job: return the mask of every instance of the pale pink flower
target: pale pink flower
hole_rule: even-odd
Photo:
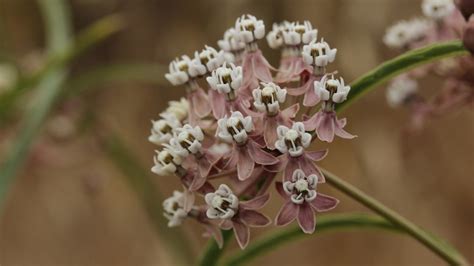
[[[318,181],[318,177],[315,175],[307,175],[301,169],[296,169],[293,173],[291,178],[292,179],[283,183],[277,182],[276,184],[276,188],[279,193],[286,201],[279,211],[275,220],[275,225],[282,226],[289,224],[295,219],[297,219],[299,225],[303,232],[309,234],[314,232],[316,225],[315,213],[328,211],[336,207],[339,201],[332,197],[323,194],[316,191]]]
[[[243,249],[248,245],[250,237],[250,232],[249,227],[263,227],[268,225],[271,223],[270,219],[256,210],[260,209],[268,202],[269,198],[268,194],[256,197],[248,201],[241,201],[234,195],[232,191],[227,185],[221,184],[216,191],[205,195],[205,200],[208,206],[207,213],[207,217],[211,219],[217,219],[221,220],[221,228],[226,230],[233,229],[235,236],[240,247]]]

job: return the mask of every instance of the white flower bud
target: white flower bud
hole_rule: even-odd
[[[236,195],[234,195],[230,188],[226,184],[221,184],[215,192],[206,194],[205,197],[206,204],[207,202],[208,208],[206,213],[208,218],[213,219],[229,219],[233,217],[236,213],[238,209],[239,204],[239,200]]]
[[[311,134],[305,132],[304,124],[300,122],[295,122],[291,129],[287,127],[283,126],[279,126],[277,129],[278,140],[276,141],[275,146],[281,153],[289,153],[293,157],[297,157],[302,155],[305,148],[309,147],[311,140]]]
[[[260,88],[253,90],[252,94],[253,94],[254,103],[253,103],[256,109],[261,112],[265,112],[269,114],[276,114],[280,109],[280,104],[284,103],[287,93],[286,89],[282,89],[277,85],[273,83],[266,83],[262,82],[261,84],[263,87],[261,90]]]
[[[153,172],[161,176],[165,176],[170,175],[175,173],[184,160],[177,154],[166,144],[164,149],[160,151],[156,151],[156,155],[154,157],[154,165],[151,170]]]
[[[302,54],[304,62],[309,65],[312,65],[320,67],[324,67],[335,60],[336,52],[337,54],[337,49],[331,49],[328,44],[328,43],[323,40],[317,42],[315,38],[308,44],[303,46]]]
[[[187,124],[180,128],[176,128],[174,136],[170,141],[170,145],[174,152],[183,157],[187,157],[190,153],[195,154],[201,152],[202,144],[203,139],[204,141],[204,134],[199,126],[194,127],[194,129],[191,125]]]
[[[206,79],[212,89],[216,90],[220,93],[231,93],[231,91],[238,90],[241,86],[243,77],[242,66],[236,66],[232,63],[229,64],[225,63],[222,66],[216,69],[212,72],[211,76],[207,77]]]
[[[182,85],[188,82],[190,76],[188,71],[191,63],[191,59],[187,56],[183,55],[180,60],[177,58],[170,63],[169,66],[169,73],[165,73],[165,77],[172,85],[177,86]]]
[[[249,116],[244,117],[240,112],[237,111],[232,113],[229,119],[226,115],[224,118],[218,120],[217,136],[223,140],[229,143],[234,141],[238,144],[243,144],[247,141],[248,137],[248,133],[250,133],[253,129],[253,125],[252,118]]]
[[[265,26],[262,20],[257,20],[255,16],[249,15],[243,15],[236,20],[235,27],[237,33],[236,35],[238,39],[246,43],[251,43],[259,39],[262,39],[265,35]]]

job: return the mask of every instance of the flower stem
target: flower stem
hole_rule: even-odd
[[[328,183],[350,197],[357,201],[402,229],[421,243],[451,265],[468,265],[467,261],[456,251],[431,235],[416,225],[393,210],[384,205],[380,202],[366,194],[364,192],[333,174],[325,169],[321,169]]]

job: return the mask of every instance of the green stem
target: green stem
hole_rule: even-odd
[[[403,230],[384,219],[373,215],[363,214],[328,214],[319,216],[318,215],[317,228],[317,233],[315,236],[324,232],[340,230],[371,229],[376,228],[393,232],[403,233]],[[275,251],[279,247],[288,242],[299,239],[312,237],[313,235],[306,234],[302,232],[300,227],[296,226],[291,226],[293,227],[281,229],[267,236],[263,237],[249,245],[245,250],[239,252],[225,261],[222,265],[231,266],[235,266],[244,264],[264,253]]]
[[[338,111],[345,109],[346,107],[366,93],[372,90],[377,86],[390,79],[404,72],[406,72],[418,66],[426,64],[443,58],[464,55],[468,54],[461,41],[459,40],[434,44],[407,52],[383,63],[351,83],[351,89],[348,95],[347,100],[340,104],[336,107]]]
[[[350,197],[357,201],[397,226],[416,239],[422,244],[439,256],[441,258],[452,265],[468,265],[467,261],[453,248],[447,246],[447,244],[443,243],[399,214],[368,195],[359,189],[326,170],[322,169],[324,175],[325,175],[327,183],[331,185]]]
[[[228,230],[226,231],[222,230],[224,245],[221,249],[219,248],[217,243],[214,239],[210,240],[207,246],[205,251],[199,261],[199,266],[212,266],[216,265],[222,254],[229,241],[228,241],[231,237],[233,233],[232,234],[232,230]]]

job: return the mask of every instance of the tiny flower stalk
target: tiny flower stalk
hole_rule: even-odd
[[[315,130],[318,138],[323,141],[332,142],[335,135],[349,140],[357,136],[350,134],[343,129],[346,124],[346,119],[337,119],[335,109],[337,104],[341,103],[347,99],[347,96],[350,90],[350,86],[346,86],[342,78],[336,79],[332,76],[329,78],[327,74],[319,81],[314,81],[314,89],[315,93],[323,102],[321,109],[315,114],[304,122],[306,130],[311,131]]]
[[[220,220],[220,227],[225,230],[233,229],[237,241],[240,247],[243,249],[248,245],[250,238],[250,232],[249,227],[263,227],[269,225],[271,222],[269,218],[257,211],[259,209],[263,208],[269,199],[269,195],[267,194],[260,196],[248,201],[240,201],[237,197],[227,185],[221,184],[216,191],[205,195],[205,201],[208,207],[206,214],[209,219]]]
[[[293,173],[291,179],[282,183],[278,182],[275,184],[278,192],[286,201],[279,211],[275,220],[275,224],[279,226],[283,226],[288,224],[297,219],[299,225],[304,233],[311,234],[314,232],[316,226],[315,213],[328,211],[336,207],[339,201],[332,197],[323,194],[316,191],[318,180],[318,176],[305,174],[302,170],[296,169]]]
[[[258,87],[260,82],[272,82],[272,75],[270,71],[273,67],[267,61],[258,47],[257,40],[262,39],[265,35],[265,26],[262,20],[257,19],[251,15],[244,15],[236,20],[235,27],[237,38],[246,44],[245,51],[242,61],[243,77],[242,93],[248,98],[252,98],[252,90]]]
[[[256,164],[265,167],[278,163],[278,160],[272,155],[264,150],[264,146],[256,141],[258,138],[249,134],[254,133],[254,126],[252,121],[252,117],[248,116],[244,117],[240,112],[236,111],[229,117],[226,116],[218,120],[217,136],[222,140],[228,143],[233,143],[233,150],[223,159],[225,160],[224,169],[233,169],[237,168],[237,174],[238,180],[244,181],[250,178],[255,169]]]
[[[299,104],[297,103],[283,110],[280,110],[280,106],[285,102],[287,93],[286,89],[282,89],[277,85],[273,83],[261,83],[262,90],[261,88],[253,90],[254,107],[261,113],[264,114],[263,121],[263,134],[266,145],[270,150],[275,150],[275,143],[278,138],[276,128],[281,125],[287,126],[291,126],[292,122],[296,115],[299,109]]]
[[[313,40],[308,44],[303,46],[302,56],[304,63],[312,68],[312,73],[302,86],[295,88],[287,88],[289,95],[296,96],[304,95],[303,101],[303,105],[308,107],[312,107],[319,103],[320,99],[319,95],[315,93],[314,85],[317,80],[318,82],[325,73],[327,65],[335,60],[337,49],[331,49],[328,43],[323,40],[317,43],[317,40]]]

